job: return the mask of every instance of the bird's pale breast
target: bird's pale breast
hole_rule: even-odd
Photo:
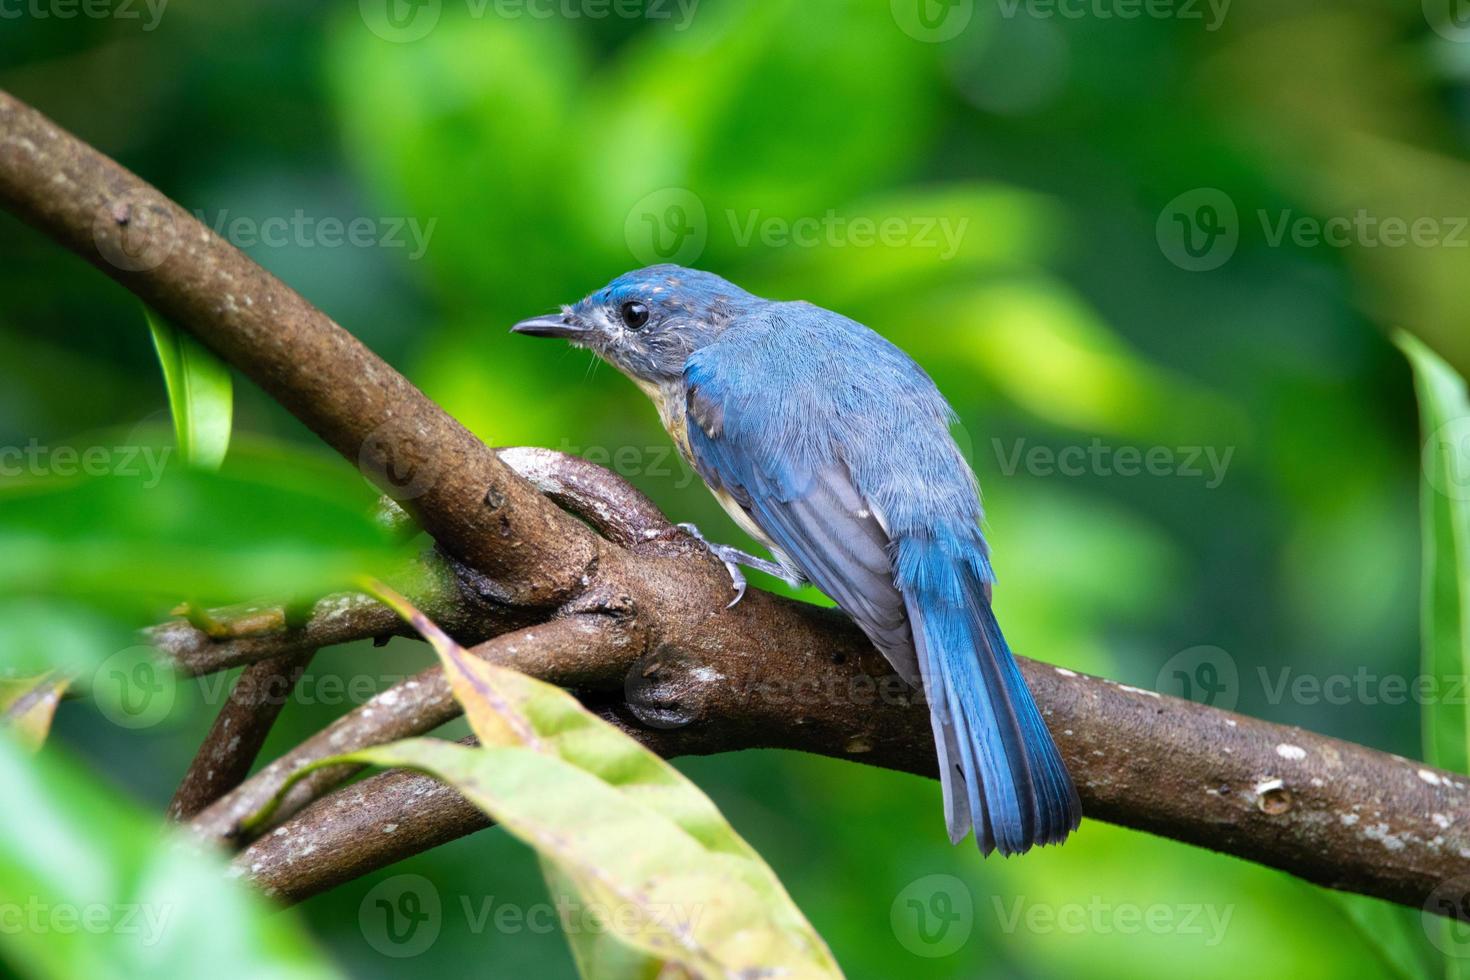
[[[670,435],[684,460],[697,473],[701,472],[689,445],[686,391],[682,382],[660,384],[635,378],[634,380],[656,406],[662,423]],[[754,522],[746,511],[725,489],[706,484],[714,497],[740,528],[780,558],[783,554],[765,532]]]

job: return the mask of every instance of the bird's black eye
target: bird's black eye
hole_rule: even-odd
[[[638,302],[627,302],[621,308],[621,317],[629,329],[637,330],[646,325],[649,319],[649,310],[645,304]]]

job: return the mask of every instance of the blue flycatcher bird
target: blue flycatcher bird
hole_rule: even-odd
[[[949,433],[954,414],[927,374],[894,344],[851,319],[807,303],[766,301],[710,273],[665,264],[627,273],[563,312],[518,323],[515,333],[567,339],[615,365],[651,397],[671,437],[737,524],[770,549],[776,563],[705,542],[730,570],[738,602],[745,590],[738,564],[818,586],[851,616],[905,681],[923,691],[930,707],[950,839],[957,844],[973,826],[981,852],[1019,853],[1036,844],[1058,843],[1080,824],[1080,804],[1075,788],[991,610],[992,573],[976,479]]]

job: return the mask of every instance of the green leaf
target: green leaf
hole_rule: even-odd
[[[607,930],[586,928],[585,917],[580,914],[579,885],[574,879],[543,856],[541,866],[553,904],[559,910],[563,928],[580,975],[599,980],[665,980],[665,964],[658,959],[620,941]]]
[[[1424,574],[1423,640],[1423,673],[1434,680],[1440,691],[1470,675],[1470,406],[1465,381],[1425,344],[1404,333],[1397,340],[1414,367],[1425,440],[1422,491]],[[1470,706],[1443,698],[1425,700],[1423,722],[1426,762],[1457,772],[1470,772]]]
[[[0,725],[9,730],[21,745],[32,750],[39,749],[44,743],[49,733],[56,709],[71,680],[68,676],[53,671],[38,677],[26,678],[0,678]]]
[[[793,980],[841,976],[825,945],[805,921],[771,871],[725,823],[708,799],[680,776],[662,780],[654,773],[665,764],[627,737],[586,712],[567,695],[551,687],[560,699],[538,692],[520,721],[535,719],[540,744],[470,747],[435,739],[410,739],[325,760],[293,776],[331,764],[351,763],[418,769],[449,783],[516,837],[552,863],[576,889],[579,916],[646,956],[701,976],[783,976]]]
[[[561,689],[473,657],[398,596],[375,584],[373,589],[415,625],[435,649],[482,748],[469,748],[425,738],[367,750],[334,760],[423,769],[450,783],[519,839],[533,847],[553,870],[547,879],[554,892],[576,894],[579,912],[605,911],[601,938],[578,936],[571,943],[584,975],[605,980],[649,976],[654,964],[671,964],[698,976],[775,975],[794,978],[841,976],[833,957],[767,865],[733,829],[707,797],[664,760],[590,712]],[[608,941],[628,948],[613,951]]]
[[[1426,940],[1423,912],[1364,896],[1326,889],[1327,894],[1396,975],[1404,980],[1416,980],[1437,973],[1437,953]]]
[[[226,878],[223,863],[160,834],[157,821],[101,785],[100,779],[50,748],[33,757],[9,739],[0,737],[0,785],[5,786],[5,819],[0,822],[0,890],[8,911],[6,927],[0,930],[0,960],[29,977],[244,977],[319,978],[337,975],[308,942],[292,916],[269,908],[258,896]]]
[[[144,312],[164,375],[179,449],[190,465],[205,469],[217,469],[224,459],[230,442],[233,407],[232,377],[229,367],[190,334],[178,328],[145,306]]]

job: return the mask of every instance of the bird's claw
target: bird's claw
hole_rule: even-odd
[[[735,607],[744,597],[747,590],[747,581],[740,567],[740,559],[750,557],[732,547],[713,543],[706,539],[695,524],[689,523],[682,523],[677,526],[699,542],[713,555],[722,562],[731,580],[736,596],[727,604],[726,609]]]
[[[747,587],[747,581],[737,564],[727,559],[721,558],[724,565],[731,578],[733,587],[736,594],[727,605],[726,609],[734,608],[744,597]],[[715,556],[720,557],[717,551]]]

